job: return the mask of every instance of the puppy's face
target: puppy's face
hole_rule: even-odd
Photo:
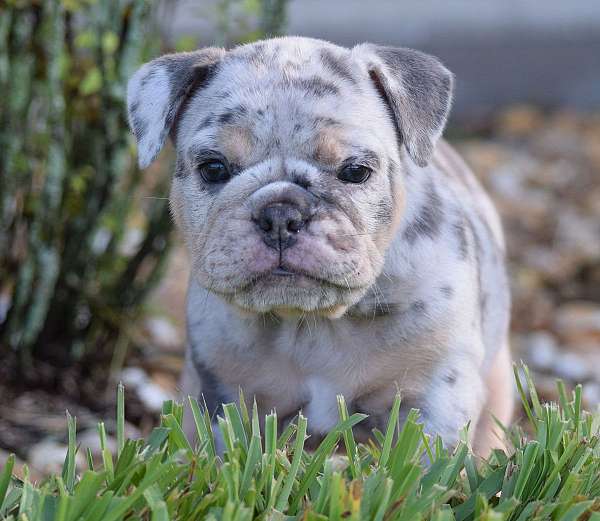
[[[192,274],[199,284],[246,311],[283,313],[314,312],[336,317],[360,299],[381,272],[387,248],[402,215],[404,194],[398,137],[403,138],[414,161],[424,163],[429,149],[415,138],[411,154],[409,131],[401,129],[392,98],[406,85],[385,75],[390,56],[377,56],[369,46],[347,50],[320,41],[296,38],[272,40],[235,49],[227,53],[211,50],[208,56],[192,58],[195,53],[161,58],[162,63],[133,77],[129,87],[130,121],[140,145],[141,163],[159,152],[152,144],[153,120],[166,120],[157,136],[160,142],[170,131],[177,148],[177,166],[171,190],[172,210],[191,254]],[[144,100],[144,89],[147,97],[166,98],[165,107]],[[144,157],[144,142],[150,149]]]

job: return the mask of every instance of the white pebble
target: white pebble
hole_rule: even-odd
[[[67,445],[62,444],[50,439],[45,439],[31,447],[28,453],[27,460],[32,467],[42,474],[45,475],[61,472],[65,459],[66,454],[68,449]],[[83,454],[79,451],[76,455],[76,463],[80,468],[84,462]]]
[[[144,370],[138,367],[128,367],[123,369],[121,373],[121,381],[125,386],[135,390],[142,385],[144,385],[148,379],[148,377]]]
[[[567,352],[561,353],[556,357],[555,364],[555,370],[558,376],[575,382],[580,382],[591,376],[592,371],[588,362],[575,354]]]
[[[146,319],[145,326],[149,333],[152,341],[154,343],[160,347],[173,347],[181,344],[180,336],[178,331],[173,324],[166,319],[161,317],[155,317],[147,320]]]
[[[127,367],[121,373],[121,380],[126,387],[134,390],[138,397],[147,409],[153,412],[159,412],[162,408],[163,402],[175,398],[171,394],[151,380],[148,376],[145,371],[137,367]]]
[[[525,340],[526,356],[533,367],[542,370],[547,370],[551,369],[555,366],[555,362],[558,352],[558,347],[555,338],[550,334],[543,331],[539,331],[528,335]]]
[[[143,385],[138,387],[137,392],[138,396],[146,408],[154,412],[160,412],[164,401],[175,399],[173,396],[158,385],[149,380]]]
[[[586,406],[590,408],[597,408],[600,404],[600,384],[595,382],[591,382],[583,385],[583,398],[586,403]]]

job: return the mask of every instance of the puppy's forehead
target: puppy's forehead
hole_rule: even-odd
[[[320,41],[304,38],[278,38],[235,48],[227,53],[215,68],[206,87],[196,91],[189,107],[194,111],[215,114],[218,123],[229,123],[252,108],[260,118],[266,110],[272,111],[287,108],[286,112],[298,112],[298,108],[327,107],[332,109],[357,88],[362,76],[359,64],[351,58],[350,50]],[[216,114],[217,109],[228,109]],[[205,123],[213,123],[208,118]]]
[[[333,85],[324,88],[323,94],[331,94],[342,80],[351,83],[357,82],[356,71],[357,64],[351,60],[351,50],[324,41],[295,37],[273,39],[246,45],[231,50],[225,57],[222,64],[224,69],[230,68],[231,72],[238,73],[244,69],[256,79],[269,79],[292,80],[297,78],[330,80]],[[299,87],[311,88],[311,81],[297,83]]]
[[[349,154],[348,144],[353,141],[353,133],[360,133],[358,140],[364,140],[369,118],[375,122],[382,105],[373,102],[373,95],[369,96],[369,78],[359,62],[353,59],[350,50],[325,42],[303,38],[287,37],[238,47],[229,52],[219,64],[207,87],[195,94],[186,112],[184,126],[190,142],[204,142],[207,146],[216,144],[235,161],[241,164],[252,163],[271,150],[303,152],[322,163],[336,164]]]
[[[260,117],[265,110],[285,112],[292,116],[304,111],[299,108],[333,109],[358,86],[360,75],[357,62],[353,61],[349,50],[324,42],[299,38],[286,38],[266,41],[235,48],[223,58],[209,87],[209,93],[218,105],[230,108],[234,112],[222,114],[220,123],[229,123],[228,119],[240,110],[255,109]]]

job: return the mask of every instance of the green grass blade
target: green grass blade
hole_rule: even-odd
[[[352,429],[344,430],[343,436],[351,474],[353,479],[357,479],[361,476],[360,461],[357,452],[357,448]],[[337,400],[339,416],[342,422],[347,420],[349,416],[347,406],[344,397],[341,395],[337,395]]]
[[[107,446],[106,441],[106,434],[105,427],[103,422],[98,422],[98,430],[100,441],[100,445],[103,463],[104,470],[106,471],[108,481],[110,481],[114,478],[114,474],[113,461],[112,455]]]
[[[77,450],[76,441],[76,418],[72,416],[68,411],[66,411],[68,431],[68,443],[67,454],[66,454],[62,472],[62,479],[64,480],[66,487],[69,492],[72,492],[75,484],[76,468],[76,461],[75,459]]]
[[[191,397],[188,397],[199,442],[201,446],[205,446],[209,456],[211,459],[216,457],[216,449],[213,431],[212,430],[211,423],[208,411],[201,412],[199,405],[196,399]]]
[[[513,372],[518,391],[521,401],[524,410],[527,416],[532,427],[536,428],[536,422],[529,403],[527,396],[525,392],[520,378],[518,365],[515,362],[513,365]]]
[[[173,414],[168,414],[162,418],[163,425],[170,429],[169,438],[172,444],[171,446],[177,449],[182,449],[192,453],[193,451],[191,446],[184,433],[179,421],[177,419]]]
[[[303,477],[300,483],[299,490],[292,504],[292,511],[296,512],[300,502],[319,471],[322,467],[326,459],[333,451],[338,442],[340,436],[345,430],[350,429],[363,420],[368,416],[359,413],[355,413],[346,420],[340,423],[328,433],[317,449],[314,453],[311,461],[307,468]]]
[[[116,413],[117,433],[117,458],[119,457],[124,446],[124,433],[125,417],[124,394],[124,386],[120,381],[117,387],[117,409]]]
[[[7,491],[9,486],[15,462],[15,454],[10,454],[0,475],[0,512],[3,512],[4,503],[6,496]]]
[[[234,440],[238,441],[246,452],[248,449],[248,435],[244,426],[243,421],[238,406],[232,403],[222,405],[225,417],[230,425],[231,425],[234,436]]]
[[[75,488],[71,503],[68,512],[68,521],[76,521],[90,505],[92,501],[100,492],[104,478],[103,474],[90,471],[86,471]]]
[[[390,456],[392,444],[398,423],[400,406],[401,404],[401,397],[399,392],[395,396],[392,406],[390,416],[388,422],[381,455],[379,461],[380,466],[386,467]]]
[[[276,509],[282,512],[286,509],[291,492],[301,463],[306,435],[307,429],[307,419],[301,414],[299,414],[296,438],[294,445],[293,457],[290,470],[285,479],[284,485],[275,505]]]
[[[517,499],[523,499],[523,493],[535,466],[537,454],[539,449],[539,445],[537,441],[532,441],[527,444],[524,452],[522,465],[516,482],[514,494]]]

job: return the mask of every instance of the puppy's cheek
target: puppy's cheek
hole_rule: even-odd
[[[198,187],[194,180],[186,178],[182,179],[174,178],[172,184],[170,195],[170,209],[176,225],[181,232],[192,257],[193,258],[198,252],[203,242],[206,232],[204,224],[208,219],[207,211],[211,204],[213,198],[210,194],[198,190]]]
[[[171,188],[169,200],[169,204],[170,210],[176,225],[182,231],[184,227],[184,214],[185,210],[184,208],[185,198],[182,192],[182,188],[180,187],[178,182],[174,180]]]
[[[285,253],[285,259],[289,264],[330,280],[334,282],[351,283],[355,285],[361,285],[367,282],[372,272],[369,262],[369,257],[365,238],[361,236],[351,227],[342,225],[332,220],[324,220],[310,224],[310,228],[304,233],[299,233],[297,243]]]

